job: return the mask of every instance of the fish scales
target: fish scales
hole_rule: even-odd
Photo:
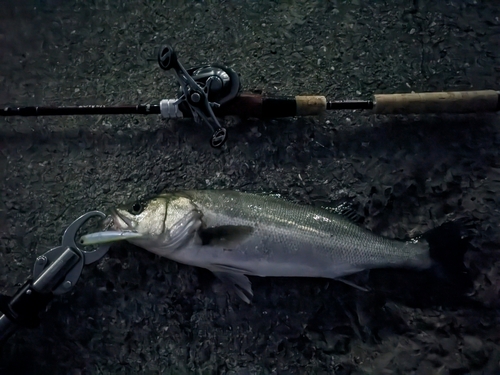
[[[350,272],[350,268],[359,268],[407,264],[417,266],[426,262],[428,258],[428,247],[425,243],[405,242],[384,238],[358,226],[342,216],[321,208],[296,204],[273,196],[214,190],[215,191],[189,191],[185,193],[202,212],[205,225],[209,227],[215,227],[227,225],[241,226],[250,226],[254,228],[251,238],[241,244],[236,253],[225,257],[236,260],[239,256],[259,256],[261,261],[278,262],[300,265],[309,265],[317,271],[309,276],[337,277]],[[256,274],[262,274],[262,270],[254,270]],[[282,271],[277,271],[281,276],[285,276]],[[347,266],[346,273],[342,270]]]

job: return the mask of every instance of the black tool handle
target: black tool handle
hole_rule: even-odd
[[[18,291],[14,296],[10,297],[4,295],[0,295],[0,310],[2,314],[0,314],[0,345],[6,340],[20,327],[34,328],[38,326],[40,322],[39,314],[46,309],[53,297],[53,293],[42,293],[33,288],[33,282],[29,279]]]

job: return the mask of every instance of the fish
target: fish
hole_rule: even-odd
[[[342,277],[362,271],[377,268],[408,268],[424,270],[439,265],[464,274],[463,256],[466,250],[463,234],[459,229],[449,225],[408,240],[391,239],[376,234],[354,222],[345,216],[329,209],[295,203],[274,195],[248,193],[230,190],[188,190],[182,191],[164,192],[149,200],[135,202],[112,209],[107,219],[107,228],[117,235],[97,233],[84,235],[81,239],[82,244],[125,240],[162,257],[181,263],[210,270],[215,276],[229,285],[243,301],[250,303],[254,293],[248,276],[271,277],[312,277],[336,279],[343,281]]]

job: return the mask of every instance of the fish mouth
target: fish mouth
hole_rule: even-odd
[[[131,220],[128,218],[120,214],[116,209],[112,209],[111,212],[110,216],[108,216],[109,220],[109,222],[107,226],[107,229],[112,228],[116,230],[134,230],[134,226]],[[108,220],[107,218],[106,221]]]
[[[108,243],[125,240],[141,239],[143,235],[134,230],[134,225],[133,221],[121,214],[116,210],[113,209],[103,222],[101,231],[84,235],[80,238],[79,243],[85,246],[88,245],[96,245]]]

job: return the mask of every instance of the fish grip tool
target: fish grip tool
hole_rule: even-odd
[[[80,277],[84,266],[100,260],[109,250],[109,245],[102,245],[95,250],[89,251],[79,248],[75,241],[76,234],[84,224],[93,217],[106,218],[105,214],[99,211],[91,211],[81,216],[72,223],[64,232],[61,245],[54,248],[37,257],[33,268],[32,277],[11,297],[0,294],[0,345],[4,343],[19,327],[34,328],[38,326],[40,322],[39,314],[46,310],[54,296],[66,293],[73,289]]]

